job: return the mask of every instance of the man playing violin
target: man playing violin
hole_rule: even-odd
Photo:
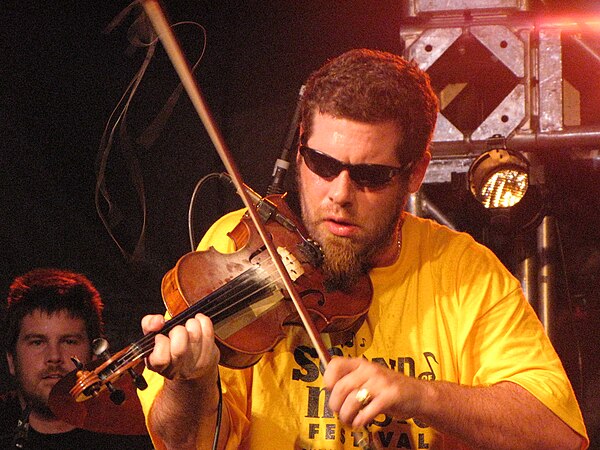
[[[323,269],[330,288],[345,288],[367,274],[373,286],[373,299],[367,315],[345,340],[329,335],[323,337],[333,357],[323,372],[313,346],[302,329],[291,326],[286,337],[252,367],[239,370],[218,367],[219,351],[215,343],[213,323],[201,314],[155,339],[155,348],[147,359],[149,389],[140,395],[151,435],[157,448],[211,448],[218,428],[217,448],[328,449],[357,448],[367,430],[374,448],[452,449],[473,448],[516,449],[586,449],[589,443],[576,399],[559,359],[517,281],[490,251],[466,235],[403,212],[408,196],[419,189],[431,157],[428,149],[437,116],[437,101],[426,75],[416,66],[393,54],[355,49],[332,60],[310,76],[303,95],[297,175],[303,222],[312,238],[319,242],[324,252]],[[203,240],[200,249],[235,250],[227,234],[241,218],[241,212],[235,212],[218,221]],[[141,321],[145,333],[161,329],[164,317],[150,314]]]

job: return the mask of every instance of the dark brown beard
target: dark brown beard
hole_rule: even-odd
[[[368,265],[361,256],[350,239],[336,236],[329,236],[321,245],[323,249],[324,256],[324,260],[322,268],[325,276],[325,287],[329,290],[334,290],[349,291],[359,279],[365,275],[368,269]]]

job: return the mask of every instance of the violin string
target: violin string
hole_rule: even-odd
[[[244,282],[249,284],[248,286],[234,286],[234,290],[237,287],[239,291],[237,295],[242,294],[246,296],[236,299],[235,293],[233,296],[229,291],[224,297],[222,304],[228,305],[226,308],[216,302],[208,304],[206,314],[218,323],[221,319],[218,317],[224,314],[226,319],[233,308],[235,313],[235,308],[246,303],[247,300],[268,290],[275,286],[279,279],[273,277],[272,275],[277,273],[276,269],[269,272],[262,266],[258,266],[255,271],[257,275],[259,271],[263,274],[258,283],[255,281],[257,277],[252,274],[248,274],[253,277]],[[248,293],[243,293],[244,290],[251,289],[256,286],[255,290]]]
[[[214,318],[216,314],[227,312],[227,310],[244,303],[250,298],[258,293],[267,289],[278,281],[271,279],[268,272],[262,279],[263,283],[260,287],[248,293],[241,297],[237,296],[233,291],[237,291],[242,292],[256,285],[248,276],[242,277],[246,279],[225,285],[229,288],[212,299],[205,298],[202,303],[195,303],[188,309],[167,322],[168,326],[164,327],[159,332],[147,335],[139,342],[131,346],[131,351],[123,355],[123,359],[131,359],[132,354],[137,355],[135,360],[147,356],[154,346],[154,336],[158,333],[164,332],[166,328],[170,329],[177,325],[182,323],[197,313],[201,312],[209,317]],[[198,307],[194,308],[195,305],[207,307],[204,309]],[[236,299],[233,303],[230,300],[232,298]],[[228,301],[230,305],[222,307],[223,304],[227,305]],[[265,284],[264,280],[271,280]],[[251,269],[245,275],[249,272],[256,272]],[[249,283],[253,283],[248,286],[243,286]]]
[[[154,345],[154,336],[159,333],[163,333],[178,325],[183,323],[197,313],[200,312],[210,317],[213,312],[222,309],[220,305],[226,303],[228,298],[235,297],[235,290],[240,291],[240,286],[243,290],[243,285],[248,282],[249,272],[254,272],[256,268],[252,268],[239,275],[232,281],[205,297],[202,302],[198,302],[193,304],[187,309],[166,322],[165,326],[160,331],[153,333],[147,335],[135,344],[132,345],[132,353],[137,353],[141,352],[140,358],[147,355],[152,349]],[[253,294],[251,293],[239,299],[237,303],[241,302]],[[122,357],[129,359],[130,355],[126,354]]]
[[[165,332],[176,326],[185,322],[199,312],[204,314],[211,318],[228,310],[244,304],[247,300],[260,292],[270,288],[279,281],[280,277],[273,262],[269,259],[262,266],[255,266],[242,273],[231,282],[223,286],[203,299],[205,301],[194,303],[190,307],[167,322],[161,331],[148,334],[134,344],[130,344],[128,350],[118,359],[124,364],[141,359],[149,354],[154,347],[154,338],[156,334]],[[256,274],[260,268],[264,274],[260,280],[263,284],[259,283],[259,287],[252,291],[244,293],[246,289],[256,287]],[[232,292],[237,291],[244,296],[238,297]],[[216,293],[214,300],[208,298]],[[271,270],[267,270],[267,266],[271,267]],[[274,273],[277,277],[273,278]]]

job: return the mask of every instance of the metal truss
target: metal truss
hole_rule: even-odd
[[[600,77],[600,17],[558,18],[529,13],[525,2],[512,0],[445,0],[412,1],[408,2],[410,16],[405,19],[400,34],[405,46],[404,56],[417,62],[420,67],[428,72],[440,97],[441,108],[432,143],[433,162],[424,183],[449,182],[452,173],[467,171],[471,162],[485,147],[487,139],[494,135],[504,136],[509,147],[527,153],[548,149],[588,149],[593,156],[600,146],[600,120],[581,120],[581,114],[577,109],[586,101],[587,93],[578,90],[565,76],[565,45],[578,51],[577,55],[596,78]]]

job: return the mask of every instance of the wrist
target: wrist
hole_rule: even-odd
[[[198,412],[204,415],[208,415],[212,414],[217,410],[220,396],[220,392],[218,382],[218,367],[214,372],[209,375],[203,377],[187,379],[178,378],[174,379],[165,379],[163,389],[168,396],[174,398],[183,398],[187,399],[187,407],[189,408],[193,405]]]
[[[435,415],[435,410],[438,406],[440,401],[442,400],[440,392],[440,383],[436,381],[426,380],[420,380],[421,394],[418,396],[419,400],[415,417],[424,422],[429,422]]]

